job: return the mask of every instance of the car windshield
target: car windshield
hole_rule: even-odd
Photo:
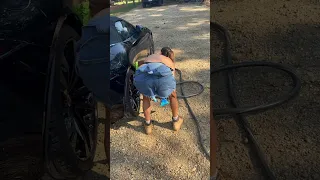
[[[113,44],[121,42],[122,40],[117,31],[114,27],[111,27],[110,30],[110,45]]]

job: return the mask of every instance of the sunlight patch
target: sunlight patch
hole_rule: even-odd
[[[210,33],[206,33],[201,35],[191,37],[194,39],[203,40],[209,40],[210,38]]]
[[[156,17],[160,17],[164,15],[161,14],[153,14],[149,16]]]
[[[141,121],[137,120],[132,120],[134,121],[127,122],[128,124],[135,127],[139,127],[143,125],[142,124]]]
[[[155,11],[161,12],[167,10],[165,9],[159,9]]]
[[[198,26],[203,24],[207,24],[205,23],[209,24],[211,22],[208,20],[203,20],[202,21],[187,23],[187,26]]]
[[[207,11],[210,9],[206,8],[203,8],[202,6],[202,8],[188,7],[182,7],[184,8],[180,8],[180,11],[197,12],[200,11]]]
[[[177,62],[177,68],[182,70],[184,69],[188,71],[190,73],[198,71],[210,71],[210,65],[209,56],[208,59],[185,59],[182,61]],[[195,69],[190,67],[198,67]]]
[[[178,30],[186,30],[190,28],[185,26],[181,26],[176,28]]]

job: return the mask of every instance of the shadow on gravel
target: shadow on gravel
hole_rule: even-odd
[[[242,33],[247,29],[243,27],[231,30],[231,43],[233,46],[233,59],[235,63],[245,61],[260,60],[286,64],[290,65],[298,73],[302,83],[302,87],[299,96],[280,106],[262,113],[251,115],[247,117],[257,139],[263,151],[266,155],[268,163],[279,179],[319,179],[320,162],[319,139],[317,134],[320,130],[319,115],[320,117],[320,60],[320,26],[315,24],[292,24],[288,25],[275,25],[273,32],[255,32],[251,34]],[[280,96],[289,91],[292,87],[291,79],[281,72],[267,68],[246,68],[235,71],[236,92],[243,106],[250,105],[257,105],[275,100]],[[221,151],[219,154],[222,169],[227,174],[238,174],[239,179],[245,179],[244,175],[254,172],[252,166],[245,171],[241,166],[244,165],[240,161],[244,162],[243,157],[229,158],[239,156],[239,151],[246,152],[243,150],[247,143],[239,141],[238,134],[241,134],[241,129],[232,132],[230,127],[235,127],[233,121],[223,121],[226,117],[220,117],[218,123],[220,148],[226,151],[228,146],[234,146],[234,149],[228,149],[229,153]],[[211,84],[214,92],[215,107],[225,107],[228,102],[228,97],[224,94],[228,91],[222,86],[225,86],[224,79],[215,75]],[[215,63],[221,59],[220,50],[215,50]],[[237,164],[231,171],[230,164]],[[226,27],[233,26],[231,22]],[[241,175],[240,171],[246,172]],[[251,154],[247,152],[243,154]]]
[[[103,175],[91,170],[92,171],[87,172],[87,174],[81,179],[78,180],[110,180],[110,178],[109,178],[105,175]]]
[[[131,121],[138,121],[142,123],[144,120],[145,119],[139,116],[138,117],[130,118],[128,118],[124,117],[115,123],[111,125],[111,128],[115,130],[118,130],[123,127],[135,130],[136,131],[144,134],[143,128],[142,125],[136,126],[130,124]]]

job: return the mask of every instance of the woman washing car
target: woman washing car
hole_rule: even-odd
[[[180,130],[183,120],[178,113],[178,102],[176,90],[176,82],[174,76],[175,68],[174,57],[174,53],[169,47],[165,47],[161,49],[161,54],[155,54],[148,56],[145,60],[138,63],[138,68],[135,73],[134,78],[134,84],[135,86],[143,96],[143,108],[145,119],[144,126],[146,134],[151,134],[153,125],[151,119],[151,100],[156,101],[156,97],[163,99],[161,100],[169,99],[172,112],[172,120],[173,130],[177,131]]]

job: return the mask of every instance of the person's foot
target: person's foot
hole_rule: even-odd
[[[149,124],[145,121],[144,122],[144,126],[146,134],[148,135],[152,133],[152,131],[153,125],[151,120]]]
[[[179,131],[183,123],[183,118],[182,118],[179,116],[177,120],[174,120],[173,118],[173,130],[175,131]]]

